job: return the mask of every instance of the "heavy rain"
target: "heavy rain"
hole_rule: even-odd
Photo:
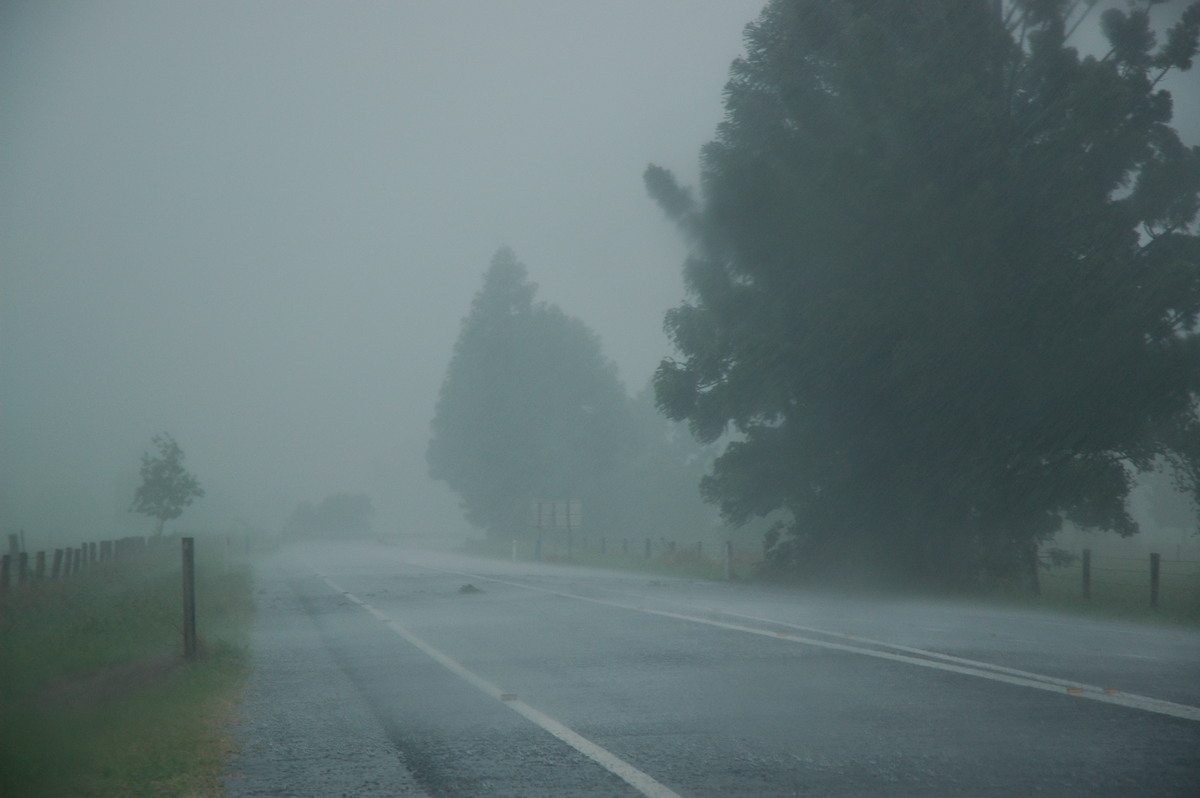
[[[49,2],[12,0],[0,6],[0,741],[2,795],[1193,795],[1200,787],[1200,355],[1200,70],[1200,4],[1182,0],[646,0]],[[200,643],[179,649],[180,611],[196,614]]]

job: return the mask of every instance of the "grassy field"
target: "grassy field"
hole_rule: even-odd
[[[1066,566],[1043,568],[1040,573],[1041,595],[1026,597],[1023,602],[1056,610],[1130,620],[1200,626],[1200,563],[1162,559],[1157,610],[1150,607],[1150,567],[1148,558],[1098,557],[1093,559],[1090,598],[1083,598],[1082,563],[1078,560]]]
[[[247,669],[246,653],[252,609],[250,568],[237,562],[228,567],[216,553],[219,546],[197,539],[197,623],[202,655],[192,662],[182,661],[180,543],[175,540],[121,562],[99,564],[68,580],[48,581],[0,596],[0,796],[201,796],[218,795],[227,749],[225,727]]]

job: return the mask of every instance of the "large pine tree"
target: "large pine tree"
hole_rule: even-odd
[[[708,441],[733,426],[738,434],[703,482],[703,492],[735,521],[783,509],[791,516],[771,550],[779,567],[812,569],[865,568],[928,582],[968,584],[988,574],[1009,578],[1030,572],[1038,544],[1067,520],[1128,535],[1137,530],[1124,505],[1134,473],[1166,457],[1194,493],[1200,473],[1200,335],[1200,244],[1195,225],[1200,197],[1200,149],[1184,147],[1171,125],[1171,97],[1159,84],[1165,73],[1190,68],[1200,28],[1200,4],[1191,5],[1159,46],[1148,6],[1104,11],[1101,24],[1112,48],[1104,57],[1081,56],[1068,44],[1071,31],[1094,3],[1030,0],[773,0],[746,32],[747,55],[734,63],[726,90],[726,118],[702,157],[702,195],[699,202],[657,166],[645,172],[649,191],[692,243],[684,274],[691,297],[665,321],[680,356],[663,362],[655,379],[659,406]]]

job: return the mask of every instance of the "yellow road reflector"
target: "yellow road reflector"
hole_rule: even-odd
[[[1075,687],[1068,687],[1066,691],[1070,694],[1081,694],[1084,692],[1083,688]]]
[[[1118,694],[1121,692],[1118,688],[1110,687],[1104,687],[1103,692],[1107,694]]]

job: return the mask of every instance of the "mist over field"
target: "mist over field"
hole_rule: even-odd
[[[163,3],[126,1],[78,6],[18,0],[0,8],[0,529],[51,542],[151,531],[152,520],[129,513],[141,456],[162,431],[175,436],[207,494],[169,527],[278,529],[295,506],[334,494],[369,494],[380,534],[432,534],[469,528],[449,488],[430,479],[425,457],[437,398],[464,317],[498,248],[511,246],[538,295],[595,331],[627,394],[638,394],[673,347],[662,329],[664,312],[683,301],[686,242],[648,199],[641,175],[649,162],[665,166],[686,186],[697,186],[700,148],[715,136],[731,61],[744,52],[743,27],[758,16],[763,0],[562,2]],[[1200,93],[1195,70],[1163,82],[1174,93],[1174,124],[1187,144],[1200,143]],[[1090,23],[1077,34],[1080,50],[1102,52],[1100,32]],[[1185,5],[1170,2],[1154,12],[1167,20]]]
[[[558,304],[598,332],[629,393],[641,390],[667,348],[661,314],[680,299],[683,246],[644,194],[640,173],[652,159],[694,174],[698,151],[721,117],[721,85],[760,2],[662,2],[192,3],[121,2],[75,5],[17,1],[0,8],[0,529],[56,540],[150,532],[152,521],[127,512],[152,435],[168,431],[208,493],[173,526],[243,524],[276,530],[296,503],[343,491],[372,495],[381,533],[465,528],[449,490],[427,478],[424,457],[434,405],[458,329],[494,250],[507,243],[527,263],[541,298]]]
[[[0,0],[0,795],[459,796],[1200,796],[1200,0]]]

